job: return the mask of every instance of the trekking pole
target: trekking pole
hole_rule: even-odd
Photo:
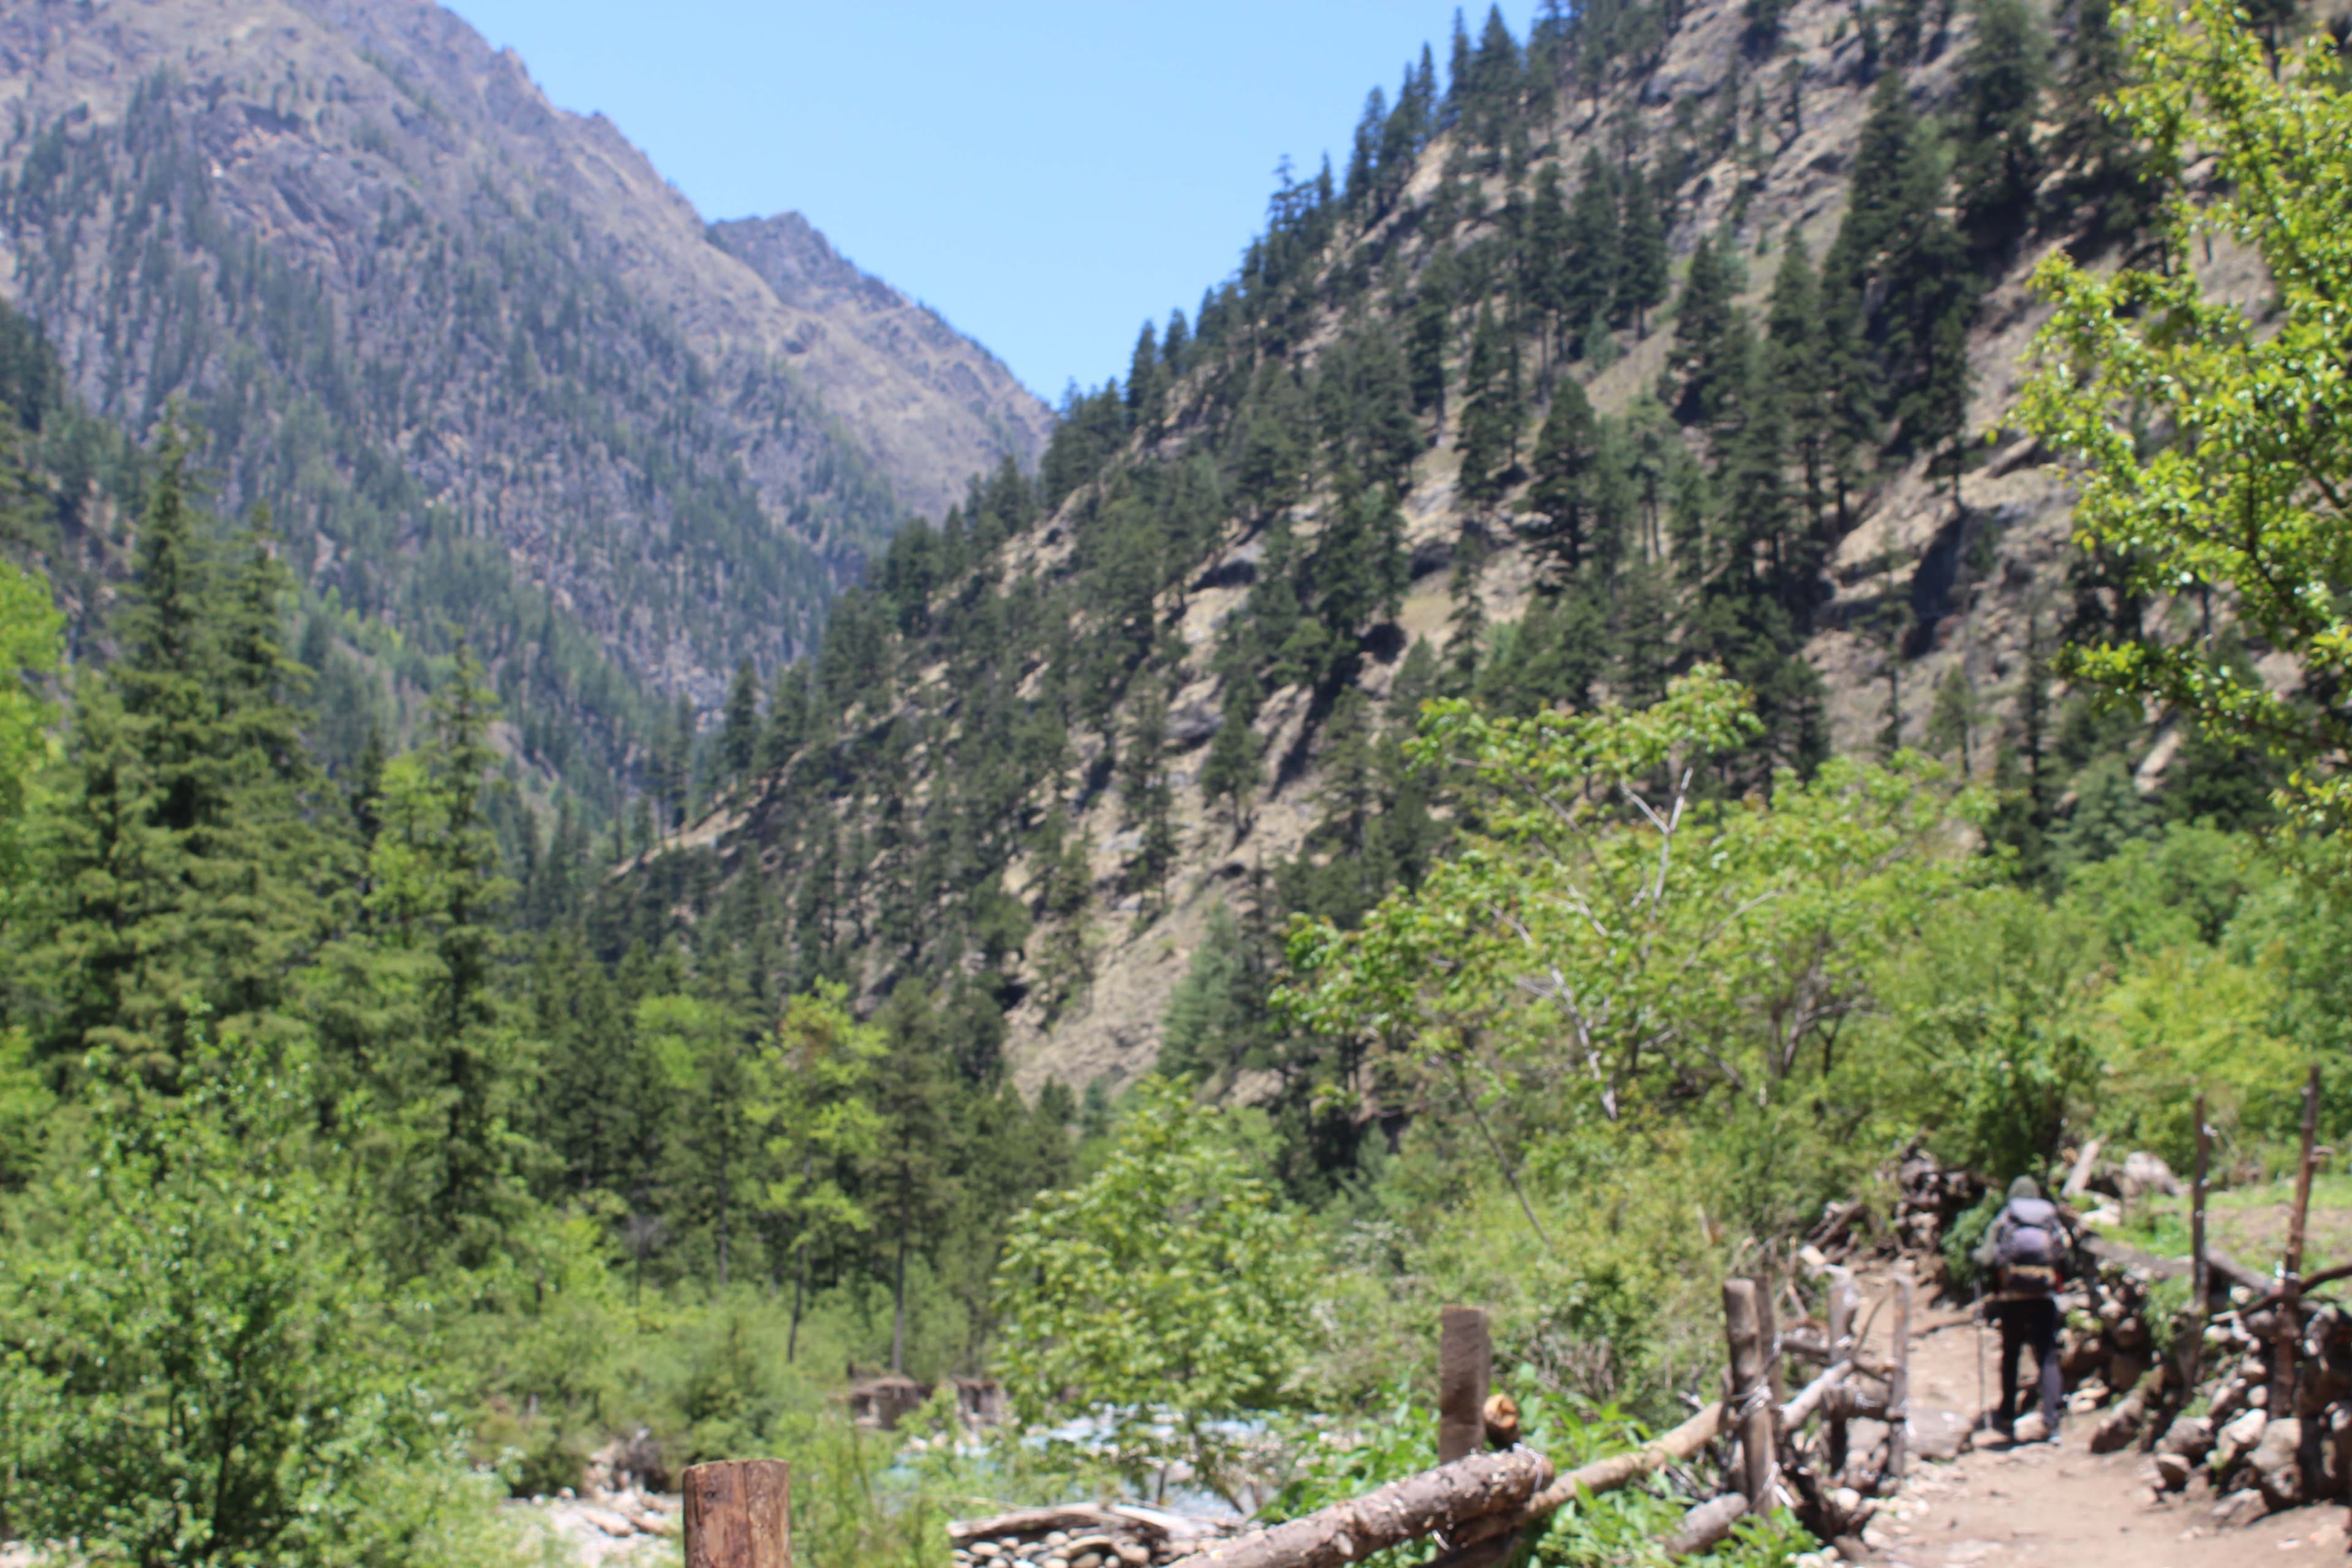
[[[1972,1313],[1974,1331],[1976,1373],[1979,1412],[1975,1426],[1976,1429],[1983,1429],[1987,1424],[1988,1409],[1985,1399],[1986,1387],[1982,1272],[1979,1268],[1976,1281],[1976,1300]]]

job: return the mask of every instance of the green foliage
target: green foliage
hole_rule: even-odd
[[[1766,1104],[1816,1056],[1829,1070],[1836,1029],[1875,953],[1957,883],[1939,844],[1950,817],[1916,763],[1885,771],[1840,760],[1809,784],[1784,775],[1769,802],[1709,803],[1688,795],[1698,771],[1755,727],[1745,691],[1705,667],[1675,681],[1655,707],[1495,720],[1457,700],[1431,706],[1415,752],[1423,766],[1444,761],[1465,772],[1462,806],[1479,827],[1413,891],[1391,895],[1353,932],[1306,922],[1294,930],[1290,957],[1301,978],[1286,997],[1301,1020],[1328,1032],[1360,1035],[1459,1065],[1490,1037],[1519,1093],[1538,1095],[1565,1123],[1589,1109],[1613,1121],[1641,1099],[1720,1088]]]
[[[34,683],[57,669],[63,618],[51,603],[45,582],[0,561],[0,923],[9,919],[27,871],[25,829],[35,805],[38,772],[50,757],[52,742],[47,731],[54,714]]]
[[[184,1094],[167,1098],[103,1058],[93,1065],[82,1151],[26,1197],[0,1300],[0,1375],[11,1525],[35,1540],[76,1539],[92,1560],[150,1563],[452,1562],[484,1543],[479,1490],[456,1479],[450,1434],[422,1392],[346,1188],[330,1176],[336,1154],[308,1137],[315,1089],[297,1061],[272,1068],[253,1052],[198,1046],[184,1066]]]
[[[998,1283],[1003,1321],[1002,1361],[1013,1395],[1032,1420],[1064,1400],[1106,1422],[1121,1467],[1134,1481],[1177,1453],[1189,1460],[1197,1481],[1235,1496],[1233,1420],[1293,1398],[1305,1331],[1307,1284],[1297,1266],[1298,1228],[1234,1145],[1226,1114],[1201,1107],[1179,1086],[1150,1078],[1137,1087],[1117,1144],[1098,1173],[1079,1187],[1045,1195],[1012,1226]]]
[[[2098,688],[2175,709],[2218,736],[2273,750],[2294,767],[2284,799],[2314,822],[2333,822],[2346,795],[2339,767],[2352,725],[2339,697],[2352,667],[2352,630],[2340,594],[2319,587],[2352,578],[2352,532],[2341,513],[2343,448],[2331,434],[2345,419],[2341,317],[2344,163],[2352,102],[2324,42],[2315,40],[2273,76],[2260,39],[2220,5],[2198,4],[2179,12],[2125,7],[2135,81],[2116,100],[2168,170],[2198,148],[2218,158],[2213,193],[2173,196],[2157,231],[2161,263],[2103,277],[2055,256],[2035,276],[2054,313],[2038,340],[2042,367],[2022,402],[2022,421],[2083,475],[2074,522],[2084,540],[2114,552],[2127,592],[2227,595],[2244,631],[2294,662],[2299,679],[2280,690],[2195,630],[2147,623],[2075,651],[2070,671]],[[2273,289],[2259,321],[2240,302],[2210,296],[2189,259],[2199,237],[2220,235],[2259,253]]]

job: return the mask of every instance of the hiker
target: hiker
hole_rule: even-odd
[[[1975,1256],[1980,1267],[1990,1269],[1994,1290],[1984,1310],[2000,1333],[2000,1391],[1991,1425],[2004,1435],[2013,1434],[2018,1375],[2022,1352],[2030,1345],[2035,1354],[2041,1405],[2048,1440],[2057,1440],[2064,1390],[2058,1352],[2059,1311],[2055,1299],[2061,1280],[2065,1245],[2059,1211],[2031,1176],[2019,1176],[2010,1186],[2006,1202]]]

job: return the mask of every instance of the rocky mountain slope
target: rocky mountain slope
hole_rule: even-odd
[[[1422,696],[1463,690],[1507,709],[1643,696],[1697,658],[1722,659],[1758,690],[1769,724],[1740,788],[1831,752],[1916,743],[1984,778],[2001,766],[2039,833],[2054,823],[2063,778],[2097,747],[2126,794],[2158,787],[2175,741],[2079,726],[2062,770],[2046,658],[2063,624],[2129,614],[2068,544],[2063,483],[2005,423],[2037,314],[2024,279],[2052,246],[2125,251],[2148,187],[2095,105],[2116,51],[2095,8],[1661,3],[1586,7],[1530,40],[1458,37],[1443,94],[1428,58],[1369,109],[1347,174],[1285,186],[1239,272],[1139,345],[1132,375],[1079,401],[1057,432],[1036,493],[980,496],[940,534],[906,535],[772,721],[772,768],[649,863],[632,930],[642,938],[757,868],[768,920],[802,975],[844,974],[879,992],[910,976],[991,995],[974,1056],[1004,1060],[1023,1086],[1128,1082],[1159,1058],[1181,991],[1185,1051],[1307,1106],[1363,1086],[1263,1016],[1280,921],[1299,910],[1343,920],[1423,863],[1444,833],[1399,748]]]
[[[459,17],[420,0],[29,0],[0,16],[0,291],[46,330],[83,401],[143,437],[175,396],[209,439],[202,453],[228,507],[268,500],[313,592],[430,641],[441,619],[501,653],[532,637],[563,643],[574,668],[545,695],[589,727],[610,721],[588,689],[609,660],[625,686],[715,705],[740,658],[768,668],[809,647],[827,597],[909,512],[940,512],[972,474],[1038,455],[1052,416],[994,358],[922,308],[849,267],[796,215],[711,229],[610,122],[554,109],[511,52],[495,51]]]

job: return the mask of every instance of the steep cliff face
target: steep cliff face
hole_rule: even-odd
[[[727,247],[609,122],[555,110],[510,52],[494,51],[455,15],[415,0],[123,0],[96,5],[34,0],[0,16],[0,288],[51,336],[82,399],[142,434],[174,397],[210,438],[205,455],[229,505],[269,500],[311,584],[348,609],[413,623],[443,616],[495,649],[548,616],[575,630],[585,659],[601,645],[634,685],[713,703],[737,659],[772,665],[809,646],[826,598],[910,510],[938,512],[972,473],[1035,458],[1051,416],[990,354],[878,283],[841,288],[838,258],[785,293]],[[803,222],[772,222],[801,255],[832,254]]]
[[[1463,39],[1442,101],[1424,67],[1386,123],[1369,115],[1349,175],[1278,193],[1269,230],[1190,327],[1139,353],[1131,383],[1080,400],[1045,460],[1042,511],[990,500],[940,541],[901,539],[877,601],[829,644],[786,730],[798,755],[686,835],[719,877],[755,867],[776,884],[777,918],[814,973],[988,975],[1007,1012],[1003,1052],[1020,1083],[1129,1081],[1158,1058],[1171,997],[1218,922],[1228,967],[1266,966],[1286,910],[1348,915],[1424,859],[1444,828],[1402,778],[1401,738],[1419,696],[1460,689],[1505,707],[1643,697],[1696,658],[1727,659],[1771,712],[1747,784],[1830,751],[1923,743],[1984,776],[1997,745],[2032,745],[2015,717],[2062,620],[2103,610],[2095,575],[2068,555],[2063,485],[2005,423],[2037,314],[2023,279],[2054,244],[2114,245],[2128,162],[2098,139],[2092,11],[1698,2],[1588,7],[1540,48]],[[1599,181],[1612,245],[1638,246],[1644,203],[1664,228],[1655,287],[1559,306],[1592,279],[1546,279],[1551,257],[1596,249],[1580,209]],[[1549,418],[1576,390],[1599,423],[1552,479],[1592,486],[1585,524],[1613,530],[1580,562],[1542,492]],[[1979,17],[1999,13],[2011,36],[1976,52]],[[684,898],[693,880],[656,872],[649,888]],[[1801,457],[1814,429],[1843,456]]]

